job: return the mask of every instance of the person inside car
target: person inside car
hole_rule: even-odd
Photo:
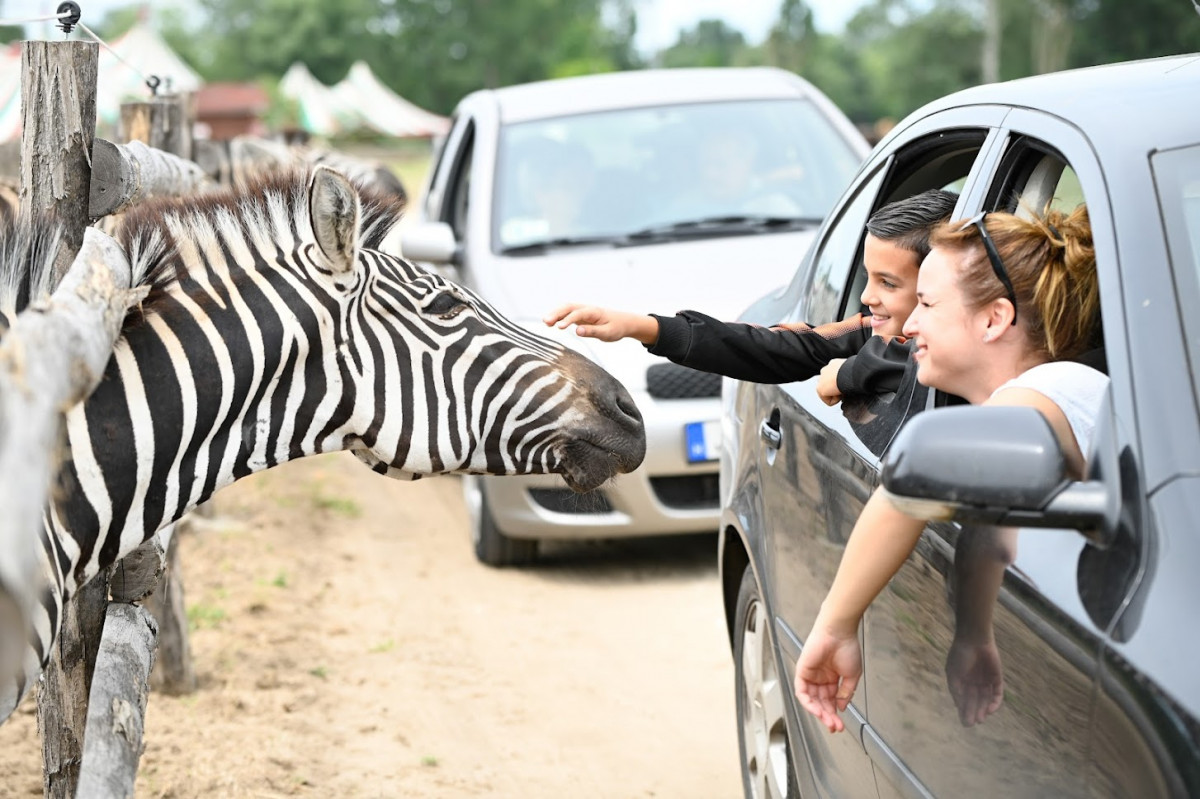
[[[903,330],[913,341],[918,380],[924,385],[961,397],[972,404],[1033,406],[1043,414],[1057,435],[1072,475],[1080,480],[1108,378],[1102,371],[1072,360],[1092,346],[1099,322],[1099,294],[1091,232],[1083,206],[1068,215],[1053,210],[1031,220],[1005,213],[982,214],[968,221],[940,226],[931,237],[932,250],[921,267],[917,290],[918,303]],[[897,511],[880,488],[869,498],[847,542],[837,574],[806,640],[795,672],[795,693],[800,704],[834,733],[845,728],[838,714],[848,706],[863,670],[857,630],[866,608],[899,570],[916,545],[926,522]]]
[[[585,229],[585,208],[589,200],[596,169],[588,148],[577,142],[543,138],[535,146],[527,145],[528,153],[522,158],[514,159],[516,173],[510,181],[528,203],[524,206],[516,201],[511,206],[519,212],[501,223],[501,239],[508,247],[582,235],[592,232]]]
[[[887,204],[873,214],[866,225],[864,261],[869,281],[860,298],[870,311],[839,322],[813,327],[802,323],[766,328],[749,324],[723,322],[693,310],[681,311],[672,317],[631,313],[581,304],[565,304],[544,317],[545,324],[563,329],[574,323],[577,335],[611,342],[633,337],[653,353],[694,369],[759,383],[783,383],[811,378],[836,359],[839,369],[824,377],[818,391],[829,405],[844,395],[895,392],[901,382],[912,350],[902,334],[903,323],[915,305],[918,268],[929,251],[930,230],[950,218],[958,195],[934,189]]]

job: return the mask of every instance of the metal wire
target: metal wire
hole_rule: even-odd
[[[34,22],[53,21],[57,21],[69,16],[73,13],[68,11],[52,15],[28,18],[10,19],[0,19],[0,26],[11,26],[22,25]]]

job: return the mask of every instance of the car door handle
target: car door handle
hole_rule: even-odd
[[[782,435],[777,418],[773,416],[761,422],[760,429],[760,436],[769,448],[777,450],[781,447],[782,441]]]

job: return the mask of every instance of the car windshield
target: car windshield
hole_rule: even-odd
[[[824,114],[808,100],[786,99],[707,103],[631,109],[531,121],[503,127],[500,137],[495,192],[494,249],[500,252],[537,251],[548,247],[651,242],[671,239],[769,232],[818,223],[830,209],[860,163],[860,158]]]

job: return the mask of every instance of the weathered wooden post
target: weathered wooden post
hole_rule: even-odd
[[[96,124],[96,92],[98,44],[79,41],[25,41],[22,50],[22,100],[21,193],[23,206],[32,212],[51,211],[63,222],[65,239],[56,263],[54,286],[58,283],[72,263],[83,241],[84,229],[88,223],[88,204],[92,170],[90,160]]]
[[[56,286],[69,269],[82,243],[87,222],[91,175],[90,156],[95,132],[98,44],[79,41],[25,41],[22,50],[22,96],[21,203],[31,213],[52,212],[63,225],[63,238],[55,263],[52,285]],[[87,703],[106,605],[106,582],[100,577],[81,589],[64,608],[59,643],[43,676],[38,702],[38,724],[43,742],[45,795],[49,797],[74,797],[81,755]]]

